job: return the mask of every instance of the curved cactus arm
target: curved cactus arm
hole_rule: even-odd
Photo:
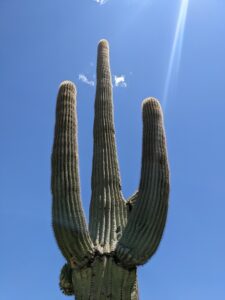
[[[93,132],[94,138],[93,161],[92,168],[92,192],[90,210],[90,220],[89,227],[91,236],[94,243],[97,247],[98,251],[103,252],[109,252],[114,248],[121,231],[126,222],[126,205],[121,192],[121,182],[116,148],[113,112],[112,89],[112,84],[109,61],[109,46],[107,40],[101,40],[98,46],[97,69],[97,82],[95,102],[95,109],[94,128]]]
[[[126,227],[116,249],[117,256],[122,263],[127,266],[139,265],[145,263],[155,252],[160,242],[162,235],[167,215],[169,188],[169,171],[168,167],[166,146],[164,133],[162,113],[159,102],[153,98],[149,98],[143,101],[143,138],[142,161],[141,177],[138,194],[138,198],[128,219],[128,222]]]
[[[52,186],[53,204],[52,210],[53,216],[53,228],[57,242],[62,253],[69,262],[78,266],[82,266],[92,256],[93,250],[93,246],[88,232],[80,198],[80,189],[78,163],[78,158],[77,139],[76,132],[77,124],[75,107],[76,103],[76,90],[74,84],[68,81],[64,81],[60,86],[57,99],[56,116],[55,133],[52,156],[52,175],[51,182]]]

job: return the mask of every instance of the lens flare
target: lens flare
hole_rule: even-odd
[[[172,46],[169,62],[167,74],[165,84],[165,86],[163,98],[162,105],[164,109],[165,110],[167,102],[168,102],[168,97],[169,93],[174,85],[177,81],[177,76],[178,76],[181,59],[182,50],[184,35],[186,21],[189,3],[189,0],[181,0],[181,1],[178,18],[177,20],[176,29]]]

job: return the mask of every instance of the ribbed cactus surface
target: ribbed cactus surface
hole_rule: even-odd
[[[162,113],[159,102],[153,98],[143,100],[143,136],[141,177],[138,191],[126,201],[123,197],[121,190],[121,182],[116,147],[113,108],[112,83],[109,60],[109,46],[107,40],[101,40],[98,46],[97,69],[97,83],[95,100],[94,137],[90,211],[89,230],[86,222],[81,203],[77,139],[76,94],[75,85],[69,81],[64,81],[60,86],[57,99],[55,133],[52,156],[53,227],[57,243],[67,262],[62,269],[60,277],[60,287],[66,295],[75,295],[76,300],[97,300],[101,299],[124,300],[138,300],[138,293],[136,271],[137,266],[145,263],[156,251],[161,239],[167,215],[169,187],[169,173]]]

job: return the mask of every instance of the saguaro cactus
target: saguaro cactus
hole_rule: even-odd
[[[138,292],[136,272],[137,266],[145,263],[155,252],[161,239],[167,215],[169,187],[169,175],[162,114],[159,102],[153,98],[144,99],[142,107],[143,111],[143,142],[141,176],[138,191],[126,201],[122,194],[115,139],[115,133],[113,116],[112,83],[109,62],[109,46],[107,40],[101,40],[98,46],[97,69],[97,84],[95,102],[93,167],[92,172],[92,190],[90,210],[89,230],[86,224],[81,202],[78,163],[76,105],[76,87],[71,81],[64,81],[60,86],[57,100],[55,134],[52,156],[52,183],[53,205],[53,228],[58,245],[67,262],[62,269],[60,277],[60,286],[64,293],[68,295],[74,294],[77,300],[95,299],[132,300],[138,299]]]

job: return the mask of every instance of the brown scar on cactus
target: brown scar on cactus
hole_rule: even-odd
[[[116,146],[113,107],[112,82],[109,59],[109,45],[107,40],[101,40],[98,45],[97,64],[97,82],[95,100],[95,111],[93,135],[94,139],[92,168],[89,228],[84,215],[80,193],[80,187],[77,134],[76,95],[76,87],[71,81],[65,81],[60,84],[57,100],[55,132],[52,156],[52,172],[51,183],[53,200],[52,211],[52,223],[55,236],[58,245],[67,262],[62,269],[60,279],[60,287],[65,294],[70,295],[74,294],[77,300],[85,299],[138,300],[137,274],[136,274],[137,266],[146,263],[156,251],[161,240],[167,216],[169,189],[169,173],[166,144],[162,112],[159,101],[154,98],[148,98],[143,101],[142,107],[143,129],[141,177],[138,190],[128,199],[124,199],[121,189],[121,183]]]

